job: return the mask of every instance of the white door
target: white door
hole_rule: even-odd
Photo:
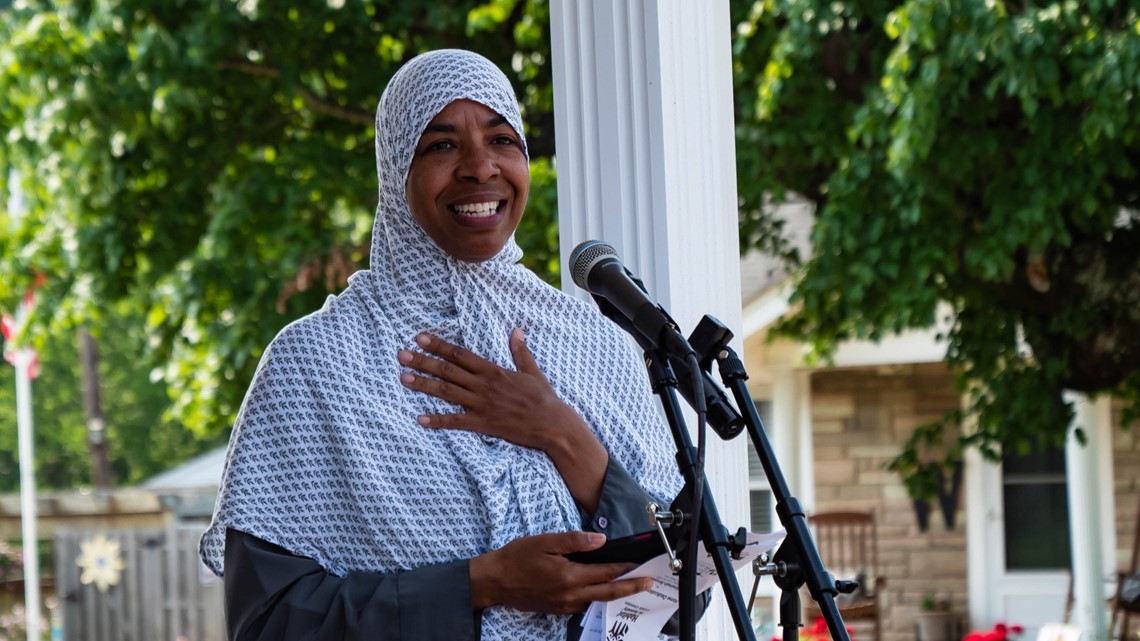
[[[1012,460],[1006,465],[985,462],[975,451],[967,457],[968,535],[970,630],[988,629],[998,622],[1021,625],[1026,629],[1021,639],[1032,641],[1042,624],[1062,621],[1069,591],[1068,524],[1063,451]]]
[[[1113,505],[1113,429],[1110,399],[1102,398],[1092,403],[1078,403],[1078,420],[1088,436],[1088,447],[1074,447],[1072,442],[1063,456],[1055,451],[1047,460],[1014,461],[1012,466],[986,463],[975,450],[966,452],[967,558],[970,620],[974,629],[991,626],[998,621],[1025,625],[1024,641],[1032,641],[1042,623],[1063,621],[1071,587],[1067,563],[1075,564],[1079,575],[1091,584],[1078,588],[1071,622],[1080,626],[1087,639],[1103,638],[1105,593],[1111,594],[1111,586],[1096,579],[1115,577],[1115,511]],[[1070,537],[1068,556],[1060,552],[1059,536]],[[1069,502],[1073,494],[1100,499]],[[1067,492],[1058,488],[1068,481]],[[1074,492],[1078,486],[1088,491]]]

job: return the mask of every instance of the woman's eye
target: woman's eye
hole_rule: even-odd
[[[428,144],[424,149],[425,152],[432,151],[436,151],[449,149],[455,146],[448,140],[441,140]]]
[[[495,138],[494,141],[495,144],[499,144],[512,145],[517,144],[516,140],[512,136],[506,135],[502,135]]]

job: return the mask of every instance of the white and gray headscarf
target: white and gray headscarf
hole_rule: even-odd
[[[425,429],[415,422],[419,414],[461,411],[458,407],[400,385],[398,351],[417,348],[413,337],[426,330],[505,367],[514,368],[507,341],[512,328],[524,328],[529,349],[561,398],[579,412],[609,452],[646,490],[666,503],[681,489],[671,438],[651,396],[637,350],[619,329],[589,305],[550,287],[517,262],[523,254],[512,237],[498,255],[483,263],[464,263],[445,254],[413,220],[404,189],[415,146],[426,125],[448,104],[459,99],[476,100],[502,115],[522,138],[522,123],[514,94],[505,75],[485,58],[466,51],[444,50],[418,56],[397,71],[381,98],[376,117],[376,148],[380,193],[373,233],[370,270],[354,274],[347,289],[314,313],[287,326],[271,343],[261,360],[234,427],[214,519],[201,544],[202,558],[215,573],[223,573],[225,527],[232,527],[317,561],[325,570],[341,576],[350,571],[392,572],[473,557],[523,536],[582,528],[575,502],[546,454],[469,431]],[[565,617],[535,614],[499,607],[484,611],[482,637],[488,640],[565,639]]]

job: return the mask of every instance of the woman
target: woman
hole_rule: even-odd
[[[666,504],[680,489],[671,440],[654,407],[637,353],[623,334],[592,307],[551,288],[518,263],[521,253],[512,236],[524,210],[529,182],[526,145],[516,100],[506,77],[490,61],[470,52],[444,49],[411,60],[392,78],[379,103],[375,130],[380,193],[368,270],[351,276],[348,288],[318,311],[285,327],[266,350],[235,424],[213,523],[202,539],[201,554],[209,567],[224,578],[230,639],[574,639],[581,631],[568,617],[593,601],[620,598],[650,587],[645,579],[614,581],[629,565],[571,563],[563,555],[598,548],[606,540],[649,529],[643,508],[651,499]]]

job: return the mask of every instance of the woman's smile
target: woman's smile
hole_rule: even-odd
[[[486,202],[456,205],[451,206],[453,210],[462,217],[478,219],[485,219],[500,213],[501,206],[505,205],[506,201],[497,200]]]

